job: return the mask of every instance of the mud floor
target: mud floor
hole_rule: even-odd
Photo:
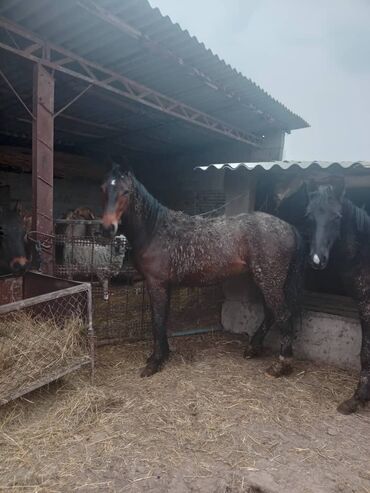
[[[352,393],[356,380],[356,375],[306,362],[296,362],[294,375],[277,380],[267,376],[264,371],[273,359],[270,355],[257,360],[243,360],[243,339],[220,334],[171,339],[172,359],[162,372],[149,379],[141,379],[138,375],[148,351],[148,343],[143,343],[101,348],[98,352],[96,383],[91,386],[87,372],[76,373],[57,383],[29,395],[0,409],[0,491],[55,492],[126,492],[299,493],[370,493],[370,410],[366,409],[353,416],[342,416],[336,412],[336,405]]]

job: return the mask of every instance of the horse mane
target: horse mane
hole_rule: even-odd
[[[355,223],[357,232],[365,234],[370,236],[370,217],[365,210],[359,207],[354,204],[348,199],[344,199],[343,203],[343,207],[344,211]]]
[[[152,231],[156,228],[157,224],[166,218],[170,215],[172,211],[164,205],[159,202],[145,187],[134,175],[130,173],[133,185],[133,191],[135,195],[135,198],[141,200],[142,204],[145,203],[145,210],[142,210],[145,214],[148,221],[151,226]]]

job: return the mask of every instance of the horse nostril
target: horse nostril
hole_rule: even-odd
[[[18,273],[22,272],[26,270],[28,266],[28,261],[26,257],[16,257],[10,262],[10,266],[11,268],[14,273]]]
[[[107,226],[102,228],[102,232],[104,237],[110,237],[114,236],[115,232],[115,228],[114,224],[111,224]]]

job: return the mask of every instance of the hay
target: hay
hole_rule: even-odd
[[[370,450],[368,439],[369,416],[344,417],[336,413],[335,405],[352,392],[356,377],[346,372],[296,361],[294,376],[278,380],[266,377],[264,371],[272,360],[269,356],[261,360],[247,361],[242,358],[242,339],[217,334],[200,337],[171,339],[172,356],[168,366],[160,373],[149,379],[140,379],[138,374],[150,347],[146,342],[99,349],[96,386],[89,384],[88,373],[70,376],[61,383],[39,391],[0,409],[0,491],[62,492],[67,491],[100,492],[126,491],[130,492],[197,491],[217,493],[261,492],[266,493],[340,491],[339,486],[350,481],[354,491],[365,493],[368,480],[362,478],[368,469]]]
[[[16,312],[0,318],[0,401],[17,390],[32,384],[47,374],[68,365],[87,354],[86,337],[84,337],[84,325],[81,318],[75,317],[67,318],[62,325],[51,318],[46,319],[39,316],[33,316],[28,312]]]

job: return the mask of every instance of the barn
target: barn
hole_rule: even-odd
[[[94,328],[98,347],[94,356],[96,377],[92,383],[89,369],[43,380],[45,386],[0,407],[0,489],[7,491],[179,491],[272,493],[276,492],[369,491],[367,427],[370,419],[365,413],[345,418],[337,414],[334,406],[354,389],[357,373],[300,360],[292,377],[271,381],[263,373],[272,356],[248,362],[241,357],[247,334],[260,315],[260,303],[251,287],[244,291],[237,282],[214,288],[178,290],[171,300],[170,326],[171,338],[172,357],[167,367],[149,380],[137,376],[149,349],[150,314],[146,292],[140,280],[127,282],[128,265],[111,285],[109,300],[104,300],[94,280],[92,292],[93,319],[88,318],[90,335]],[[91,309],[91,285],[47,276],[59,274],[53,249],[42,239],[55,237],[56,224],[67,211],[84,205],[101,215],[100,185],[113,160],[131,167],[144,186],[166,206],[193,214],[210,212],[231,214],[269,207],[269,193],[279,184],[295,179],[296,174],[339,170],[362,184],[369,166],[365,163],[289,163],[282,161],[285,134],[309,126],[306,122],[220,58],[145,0],[2,0],[0,7],[0,166],[1,206],[19,202],[32,211],[32,235],[42,243],[41,274],[30,273],[27,281],[35,285],[41,307],[48,303],[48,314],[54,316],[59,302],[47,289],[65,289],[69,297],[77,295],[83,309]],[[347,315],[354,308],[335,290],[326,297],[315,295],[320,281],[309,280],[304,334],[319,323],[328,331],[358,329],[356,319]],[[0,353],[3,344],[4,316],[22,287],[10,278],[0,280]],[[318,353],[317,347],[326,347],[318,336],[314,341],[305,338],[298,351],[319,360],[351,367],[356,355],[345,360],[337,354]],[[34,304],[29,293],[16,309]],[[35,336],[40,328],[32,317],[28,320]],[[59,318],[65,318],[75,298],[71,299]],[[38,353],[40,360],[49,348],[44,344]],[[353,334],[344,344],[357,346]],[[8,371],[2,362],[1,373]]]

